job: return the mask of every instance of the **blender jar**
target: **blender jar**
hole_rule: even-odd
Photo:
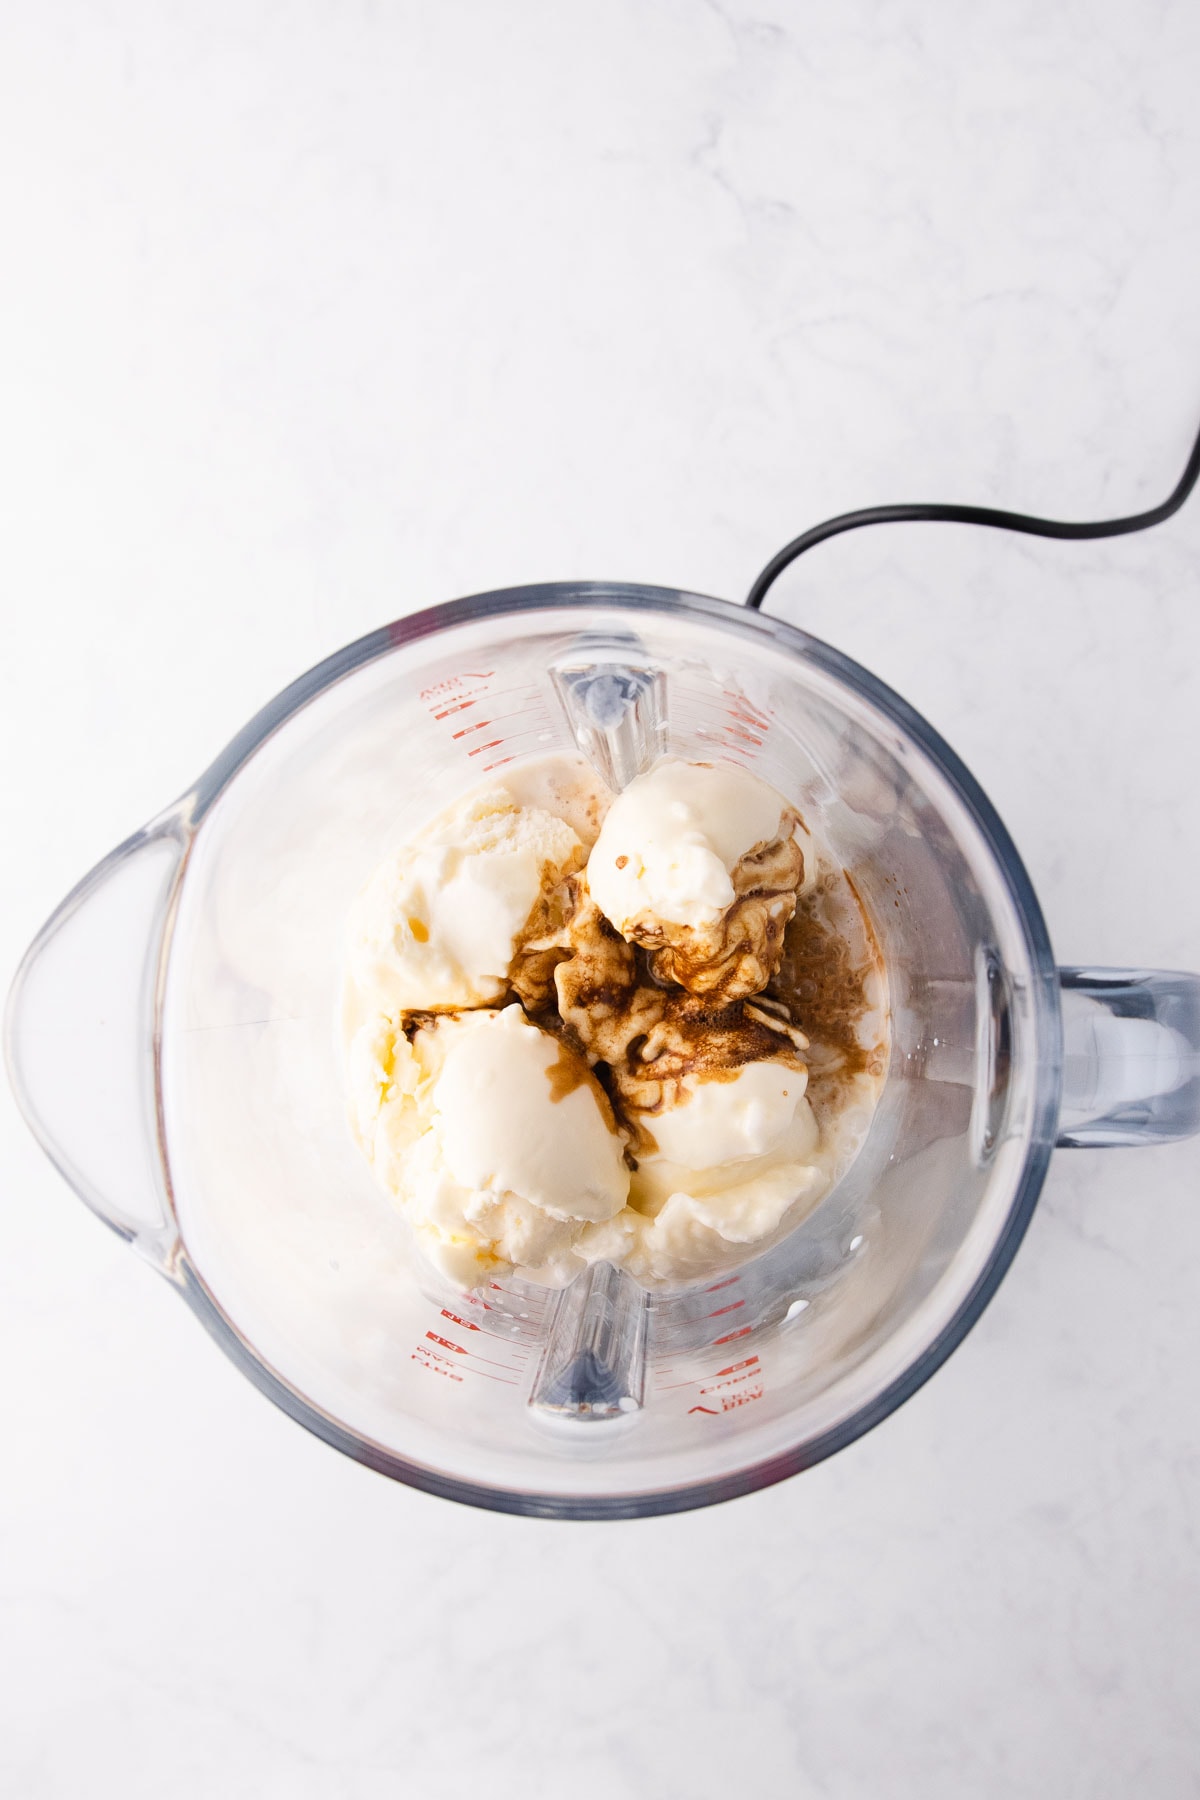
[[[6,1040],[13,1083],[29,1124],[79,1194],[171,1281],[226,1352],[278,1405],[333,1445],[391,1476],[457,1500],[548,1517],[619,1517],[681,1509],[733,1496],[795,1472],[850,1441],[906,1399],[958,1343],[999,1283],[1027,1226],[1053,1145],[1162,1141],[1200,1128],[1200,984],[1190,975],[1057,969],[1030,882],[998,817],[956,756],[903,701],[833,649],[776,621],[693,595],[621,585],[559,584],[456,602],[396,623],[348,647],[287,689],[240,734],[187,795],[106,859],[64,902],[27,954],[10,998]],[[739,763],[814,812],[866,905],[882,950],[890,1007],[890,1065],[866,1141],[846,1176],[787,1238],[728,1276],[651,1293],[604,1264],[557,1293],[511,1278],[465,1293],[415,1265],[408,1234],[349,1137],[334,1026],[345,915],[358,888],[389,849],[467,788],[535,756],[580,749],[615,788],[662,754]]]

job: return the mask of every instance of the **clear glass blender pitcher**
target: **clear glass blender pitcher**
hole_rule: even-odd
[[[836,651],[787,626],[715,600],[629,585],[562,584],[485,596],[428,611],[370,635],[303,676],[250,723],[190,792],[95,869],[56,912],[26,956],[10,997],[6,1040],[13,1083],[29,1124],[79,1194],[172,1282],[222,1347],[277,1404],[330,1443],[387,1474],[441,1495],[499,1509],[558,1517],[618,1517],[675,1510],[727,1498],[792,1474],[852,1440],[911,1394],[963,1337],[1009,1267],[1055,1146],[1165,1141],[1200,1129],[1200,981],[1190,975],[1056,969],[1033,890],[1001,822],[957,757],[904,702]],[[725,1278],[653,1295],[602,1265],[559,1294],[510,1279],[469,1295],[415,1273],[406,1227],[376,1186],[347,1129],[334,1028],[344,918],[353,895],[389,847],[466,788],[533,756],[581,749],[616,787],[661,753],[738,762],[815,810],[870,912],[887,965],[891,1063],[868,1139],[846,1178],[786,1240]]]

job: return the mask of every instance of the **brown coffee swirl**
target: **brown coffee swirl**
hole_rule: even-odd
[[[793,834],[799,816],[785,811],[778,836],[753,848],[738,860],[730,874],[735,898],[722,915],[710,924],[694,926],[671,923],[644,914],[626,923],[627,937],[648,951],[651,972],[657,981],[678,984],[690,993],[733,1001],[762,991],[775,973],[782,955],[784,932],[796,906],[796,891],[804,879],[805,855]]]

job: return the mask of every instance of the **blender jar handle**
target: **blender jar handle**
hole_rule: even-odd
[[[5,1021],[5,1051],[12,1088],[26,1120],[52,1161],[83,1200],[107,1224],[162,1268],[177,1238],[158,1151],[155,1069],[157,993],[163,938],[188,835],[179,813],[172,811],[120,845],[76,886],[42,929],[24,957],[10,990]]]
[[[1063,1087],[1057,1145],[1069,1147],[1129,1146],[1177,1141],[1200,1131],[1200,976],[1183,972],[1068,967],[1059,969],[1064,1040]]]

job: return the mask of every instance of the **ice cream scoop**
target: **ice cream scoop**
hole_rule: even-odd
[[[504,996],[510,964],[523,933],[530,929],[544,897],[570,869],[582,866],[585,852],[578,836],[564,820],[537,807],[518,807],[502,787],[478,794],[448,810],[382,862],[357,898],[348,923],[346,978],[347,1029],[353,1030],[376,1014],[489,1006]]]
[[[692,992],[736,998],[762,990],[777,966],[785,927],[795,908],[796,894],[815,879],[816,861],[811,840],[795,810],[765,782],[738,767],[665,759],[630,784],[612,803],[587,862],[587,886],[600,911],[623,937],[648,949],[655,979],[677,983]]]
[[[649,1285],[684,1282],[728,1268],[788,1230],[810,1211],[828,1189],[831,1180],[830,1155],[821,1147],[818,1127],[806,1099],[801,1097],[791,1120],[767,1152],[699,1170],[657,1155],[640,1162],[632,1178],[629,1205],[611,1220],[588,1227],[583,1242],[588,1257],[612,1260]]]
[[[666,988],[646,979],[641,956],[608,922],[584,891],[564,927],[542,954],[562,957],[552,969],[557,1015],[607,1072],[606,1078],[633,1133],[635,1164],[628,1206],[609,1220],[586,1228],[579,1253],[617,1263],[649,1283],[683,1281],[729,1266],[815,1205],[830,1183],[829,1164],[807,1096],[806,1039],[783,1002],[765,996],[735,1000]]]
[[[646,1139],[653,1141],[654,1150],[643,1149],[641,1162],[659,1158],[693,1171],[708,1170],[774,1152],[794,1121],[807,1086],[807,1069],[779,1058],[745,1063],[727,1070],[690,1072],[675,1084],[668,1101],[655,1113],[642,1116]]]
[[[625,1264],[645,1280],[679,1280],[720,1267],[741,1249],[768,1241],[786,1219],[793,1222],[816,1203],[828,1186],[829,1175],[820,1152],[819,1130],[806,1098],[807,1071],[780,1057],[723,1071],[690,1074],[665,1090],[658,1112],[638,1120],[645,1141],[631,1185],[630,1208],[635,1221],[623,1254]]]
[[[353,1127],[378,1177],[408,1218],[426,1255],[451,1278],[472,1285],[487,1273],[516,1266],[550,1282],[566,1279],[583,1265],[572,1250],[586,1225],[614,1217],[626,1203],[630,1178],[622,1140],[607,1100],[582,1056],[533,1024],[517,1005],[431,1019],[406,1032],[382,1018],[362,1030],[351,1045],[347,1070]]]

